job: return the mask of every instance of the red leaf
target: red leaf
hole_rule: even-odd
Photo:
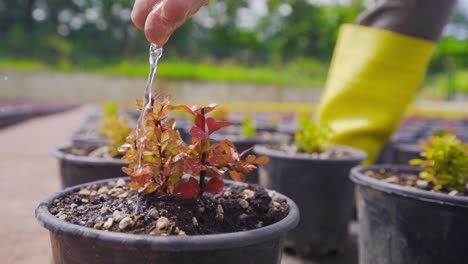
[[[187,173],[189,173],[192,175],[198,175],[200,172],[202,168],[202,165],[199,159],[190,159],[185,161],[184,165],[187,171]]]
[[[245,176],[241,173],[234,171],[230,170],[232,171],[229,171],[229,173],[231,177],[234,181],[240,182],[244,182],[245,180]]]
[[[181,181],[174,189],[175,193],[178,193],[180,198],[183,199],[193,199],[198,196],[199,192],[200,192],[199,183],[195,178],[191,177],[190,177],[188,181],[184,182],[185,181]]]
[[[205,117],[202,115],[197,113],[195,119],[195,125],[204,131],[205,129]]]
[[[216,175],[210,179],[207,183],[205,187],[205,191],[208,192],[219,192],[223,190],[224,188],[224,181],[222,177],[218,175]]]
[[[216,121],[214,118],[210,117],[206,119],[206,120],[208,128],[208,134],[210,135],[216,131],[217,131],[222,128],[233,125],[235,123],[224,121]]]
[[[208,135],[199,127],[195,126],[190,129],[189,134],[193,137],[203,139],[207,139],[208,137]]]

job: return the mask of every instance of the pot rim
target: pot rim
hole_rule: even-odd
[[[79,156],[73,154],[67,153],[64,151],[70,149],[74,146],[69,146],[67,147],[60,147],[52,149],[50,153],[56,158],[62,161],[67,161],[65,162],[76,164],[95,165],[102,166],[109,165],[113,165],[126,166],[126,163],[125,163],[119,159],[114,158],[110,159],[96,157],[80,156]]]
[[[232,137],[228,139],[235,143],[243,143],[248,144],[246,143],[257,144],[272,143],[280,141],[287,141],[291,137],[285,133],[277,132],[270,132],[258,131],[256,136],[251,137],[241,136],[237,134],[233,133],[224,133],[214,134],[210,136],[210,139],[212,139],[216,141],[220,141],[226,139],[226,137]],[[262,132],[263,133],[267,133],[275,135],[274,136],[266,139],[261,137]]]
[[[364,174],[364,171],[386,169],[395,169],[399,171],[413,172],[417,173],[423,170],[420,168],[415,166],[403,165],[384,164],[380,165],[358,166],[352,169],[350,175],[350,179],[358,185],[367,187],[381,191],[390,194],[418,200],[426,202],[468,208],[468,197],[464,196],[452,196],[445,193],[434,192],[418,189],[414,187],[410,187],[387,183],[377,179],[372,178]]]
[[[92,145],[104,143],[107,141],[107,137],[102,136],[98,137],[87,138],[82,136],[81,133],[85,132],[87,130],[81,130],[81,129],[72,133],[70,137],[70,140],[73,142],[79,143],[87,145]]]
[[[253,147],[253,152],[259,155],[263,155],[271,157],[278,158],[293,160],[298,160],[305,161],[313,163],[333,163],[340,162],[359,163],[367,158],[367,153],[359,149],[351,147],[338,145],[328,147],[331,149],[344,150],[351,153],[353,157],[348,157],[328,159],[321,159],[313,158],[307,154],[297,153],[291,154],[284,151],[269,148],[262,144],[258,144]]]
[[[51,232],[60,235],[79,237],[87,239],[92,243],[110,246],[115,248],[138,249],[142,249],[173,252],[176,251],[201,251],[242,247],[267,241],[279,238],[295,227],[299,222],[299,210],[296,204],[289,198],[279,193],[278,196],[286,200],[289,206],[289,213],[285,218],[271,225],[252,230],[228,233],[204,235],[180,236],[156,236],[140,234],[137,235],[124,233],[103,231],[66,222],[58,219],[49,212],[48,207],[54,200],[89,185],[95,184],[99,184],[113,180],[124,179],[128,180],[128,177],[116,178],[96,181],[67,188],[62,191],[57,193],[46,199],[36,208],[35,213],[36,218],[42,226]],[[244,185],[241,183],[225,180],[226,185]]]
[[[411,153],[415,152],[419,153],[424,150],[417,144],[401,143],[397,143],[396,145],[395,143],[395,148],[400,151],[413,152]]]

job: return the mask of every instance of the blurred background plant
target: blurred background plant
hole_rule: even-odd
[[[369,1],[361,0],[213,0],[210,5],[203,9],[174,34],[165,48],[165,63],[160,66],[159,76],[167,78],[256,82],[307,87],[322,87],[340,24],[353,22]],[[130,17],[133,0],[74,0],[70,1],[52,0],[0,0],[0,69],[5,69],[73,71],[84,71],[120,75],[143,76],[147,74],[147,43],[142,33],[133,26]],[[451,95],[457,89],[468,90],[468,19],[468,0],[459,1],[457,11],[451,23],[446,28],[429,70],[428,87],[434,89],[442,89]]]
[[[127,116],[120,113],[120,105],[115,102],[105,102],[102,104],[103,114],[99,130],[99,134],[107,138],[107,146],[109,150],[112,157],[116,157],[120,155],[118,148],[125,143],[126,138],[130,132],[129,118]]]
[[[294,142],[296,147],[299,152],[310,153],[321,153],[325,151],[329,140],[333,133],[330,127],[323,126],[319,124],[315,121],[306,113],[302,113],[298,115],[299,121],[299,126],[297,130],[294,135]]]
[[[245,116],[241,121],[241,130],[240,135],[246,137],[254,137],[256,136],[256,132],[255,121],[253,117],[248,115],[249,116]]]

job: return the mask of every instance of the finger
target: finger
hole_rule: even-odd
[[[158,46],[163,46],[175,30],[183,24],[187,19],[195,14],[200,8],[208,3],[208,0],[162,0],[154,10],[148,15],[144,28],[147,39]]]
[[[136,0],[133,7],[131,15],[131,18],[136,27],[140,29],[140,30],[144,30],[145,22],[149,14],[153,9],[153,8],[157,3],[161,1],[162,0]]]

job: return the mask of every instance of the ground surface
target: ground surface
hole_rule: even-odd
[[[37,223],[34,217],[34,210],[41,200],[59,190],[59,178],[57,165],[55,160],[50,154],[50,150],[55,147],[68,145],[68,136],[79,127],[91,107],[82,107],[68,112],[34,119],[0,130],[0,168],[2,172],[0,176],[0,232],[0,255],[1,263],[8,264],[26,264],[47,263],[51,262],[48,232]],[[299,259],[286,255],[283,260],[283,264],[315,264],[317,263]],[[350,260],[351,256],[345,258],[341,257],[334,260],[324,261],[319,263],[342,263],[351,264],[356,262]]]

